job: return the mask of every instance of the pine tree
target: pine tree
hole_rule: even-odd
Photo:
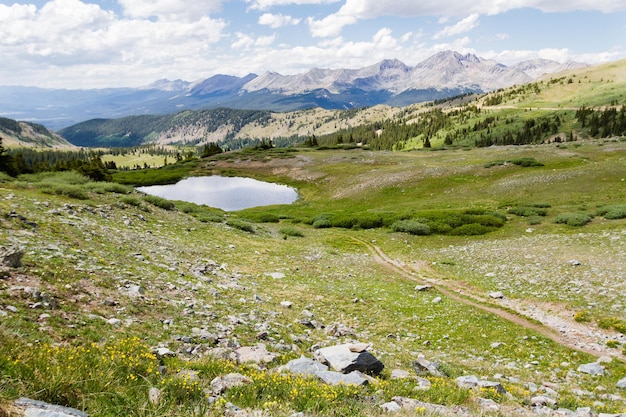
[[[13,159],[10,155],[6,154],[6,149],[2,145],[2,137],[0,137],[0,172],[5,172],[10,175],[15,175],[13,163]]]

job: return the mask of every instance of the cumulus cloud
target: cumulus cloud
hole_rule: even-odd
[[[433,36],[433,39],[439,39],[443,37],[455,36],[464,33],[468,32],[474,28],[479,24],[479,14],[472,14],[453,25],[447,26]]]
[[[285,16],[281,14],[265,13],[259,17],[258,23],[262,25],[266,25],[272,28],[279,28],[285,26],[293,25],[297,25],[300,23],[301,19],[294,18],[290,16]]]
[[[275,34],[268,36],[261,36],[256,39],[249,35],[241,32],[236,33],[237,40],[231,44],[231,47],[235,49],[244,49],[248,50],[254,47],[265,47],[269,46],[275,42],[276,36]]]
[[[332,14],[320,20],[316,20],[313,18],[308,18],[308,23],[311,34],[314,37],[333,37],[339,35],[345,26],[354,24],[358,21],[355,17],[336,14]]]
[[[346,0],[338,14],[353,16],[361,19],[386,16],[463,16],[472,13],[494,15],[508,11],[523,8],[532,8],[547,12],[566,12],[580,10],[589,11],[593,10],[607,12],[626,11],[626,2],[615,0],[492,0],[423,0],[418,2],[413,0]]]
[[[250,8],[260,10],[267,10],[273,7],[291,5],[318,5],[335,3],[341,0],[246,0],[246,3],[250,4]]]
[[[132,18],[140,18],[142,19],[155,17],[159,19],[168,20],[196,20],[212,13],[220,11],[222,0],[117,0],[123,10],[124,16]]]
[[[30,5],[0,6],[0,60],[3,64],[3,72],[23,73],[26,68],[40,70],[40,76],[32,81],[41,82],[42,75],[50,86],[63,80],[50,79],[54,77],[68,78],[72,77],[81,78],[83,83],[99,83],[92,77],[101,77],[108,85],[122,73],[126,76],[134,70],[139,78],[151,71],[157,74],[166,66],[172,68],[187,60],[192,53],[196,58],[221,39],[226,26],[225,22],[205,16],[198,16],[193,20],[174,21],[157,19],[121,18],[112,12],[101,9],[98,5],[85,3],[78,0],[51,0],[40,8]]]

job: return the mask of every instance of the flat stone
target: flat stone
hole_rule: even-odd
[[[416,285],[414,289],[414,290],[419,292],[426,291],[432,288],[432,286],[430,285]]]
[[[430,375],[438,377],[442,377],[443,375],[438,368],[439,366],[437,362],[432,362],[428,360],[423,356],[419,356],[412,364],[414,369],[418,375]]]
[[[27,398],[20,398],[14,402],[14,405],[19,408],[24,410],[23,417],[87,417],[87,414],[81,411],[72,408],[54,405],[41,401],[32,400]]]
[[[211,381],[210,385],[212,393],[216,395],[219,395],[232,388],[249,384],[250,384],[254,381],[252,379],[244,375],[237,373],[231,373],[221,377],[217,377]]]
[[[286,364],[284,365],[283,369],[296,374],[305,375],[314,375],[318,372],[324,371],[328,371],[328,366],[321,363],[312,359],[303,356],[298,359],[291,360]]]
[[[395,369],[391,371],[391,376],[389,377],[393,380],[402,379],[406,379],[411,378],[411,374],[407,371],[398,369]]]
[[[487,295],[490,295],[488,296],[494,299],[502,299],[504,298],[504,294],[500,291],[495,291],[497,292],[491,292]]]
[[[274,279],[281,279],[286,277],[287,276],[283,273],[279,272],[270,272],[272,273],[267,273],[266,275]]]
[[[464,388],[469,389],[477,387],[479,381],[478,377],[471,375],[467,376],[463,376],[456,378],[457,386],[460,388]]]
[[[577,368],[578,372],[579,372],[591,375],[604,375],[604,367],[602,367],[599,363],[595,362],[593,363],[583,364],[581,365]]]
[[[259,345],[248,347],[241,347],[235,350],[235,354],[237,358],[238,363],[242,363],[253,362],[259,364],[272,362],[278,355],[274,353],[268,351],[265,344],[257,344]]]
[[[555,405],[556,405],[556,400],[553,398],[546,395],[538,395],[540,396],[535,396],[531,398],[530,405],[535,407],[540,406],[547,406],[551,407]]]
[[[626,377],[624,378],[623,378],[617,382],[616,387],[622,389],[626,389]]]
[[[381,405],[380,406],[383,411],[390,413],[395,413],[399,412],[402,408],[399,404],[394,401],[390,401],[392,402],[388,402]]]
[[[338,385],[342,384],[351,385],[355,385],[359,386],[363,385],[367,385],[369,381],[361,372],[357,371],[353,371],[349,373],[344,373],[332,371],[318,371],[315,375],[323,382],[329,385]]]

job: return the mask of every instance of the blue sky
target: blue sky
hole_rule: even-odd
[[[219,74],[241,75],[271,71],[287,74],[301,73],[311,68],[360,68],[388,58],[396,58],[408,65],[414,65],[443,49],[471,53],[509,65],[526,59],[545,58],[563,62],[572,60],[594,64],[626,58],[626,0],[213,0],[52,0],[10,1],[0,0],[0,85],[24,85],[54,88],[89,88],[142,86],[163,78],[193,81]]]

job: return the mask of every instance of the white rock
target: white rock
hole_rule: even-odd
[[[432,302],[434,304],[440,303],[442,301],[442,297],[437,297],[433,299]]]

